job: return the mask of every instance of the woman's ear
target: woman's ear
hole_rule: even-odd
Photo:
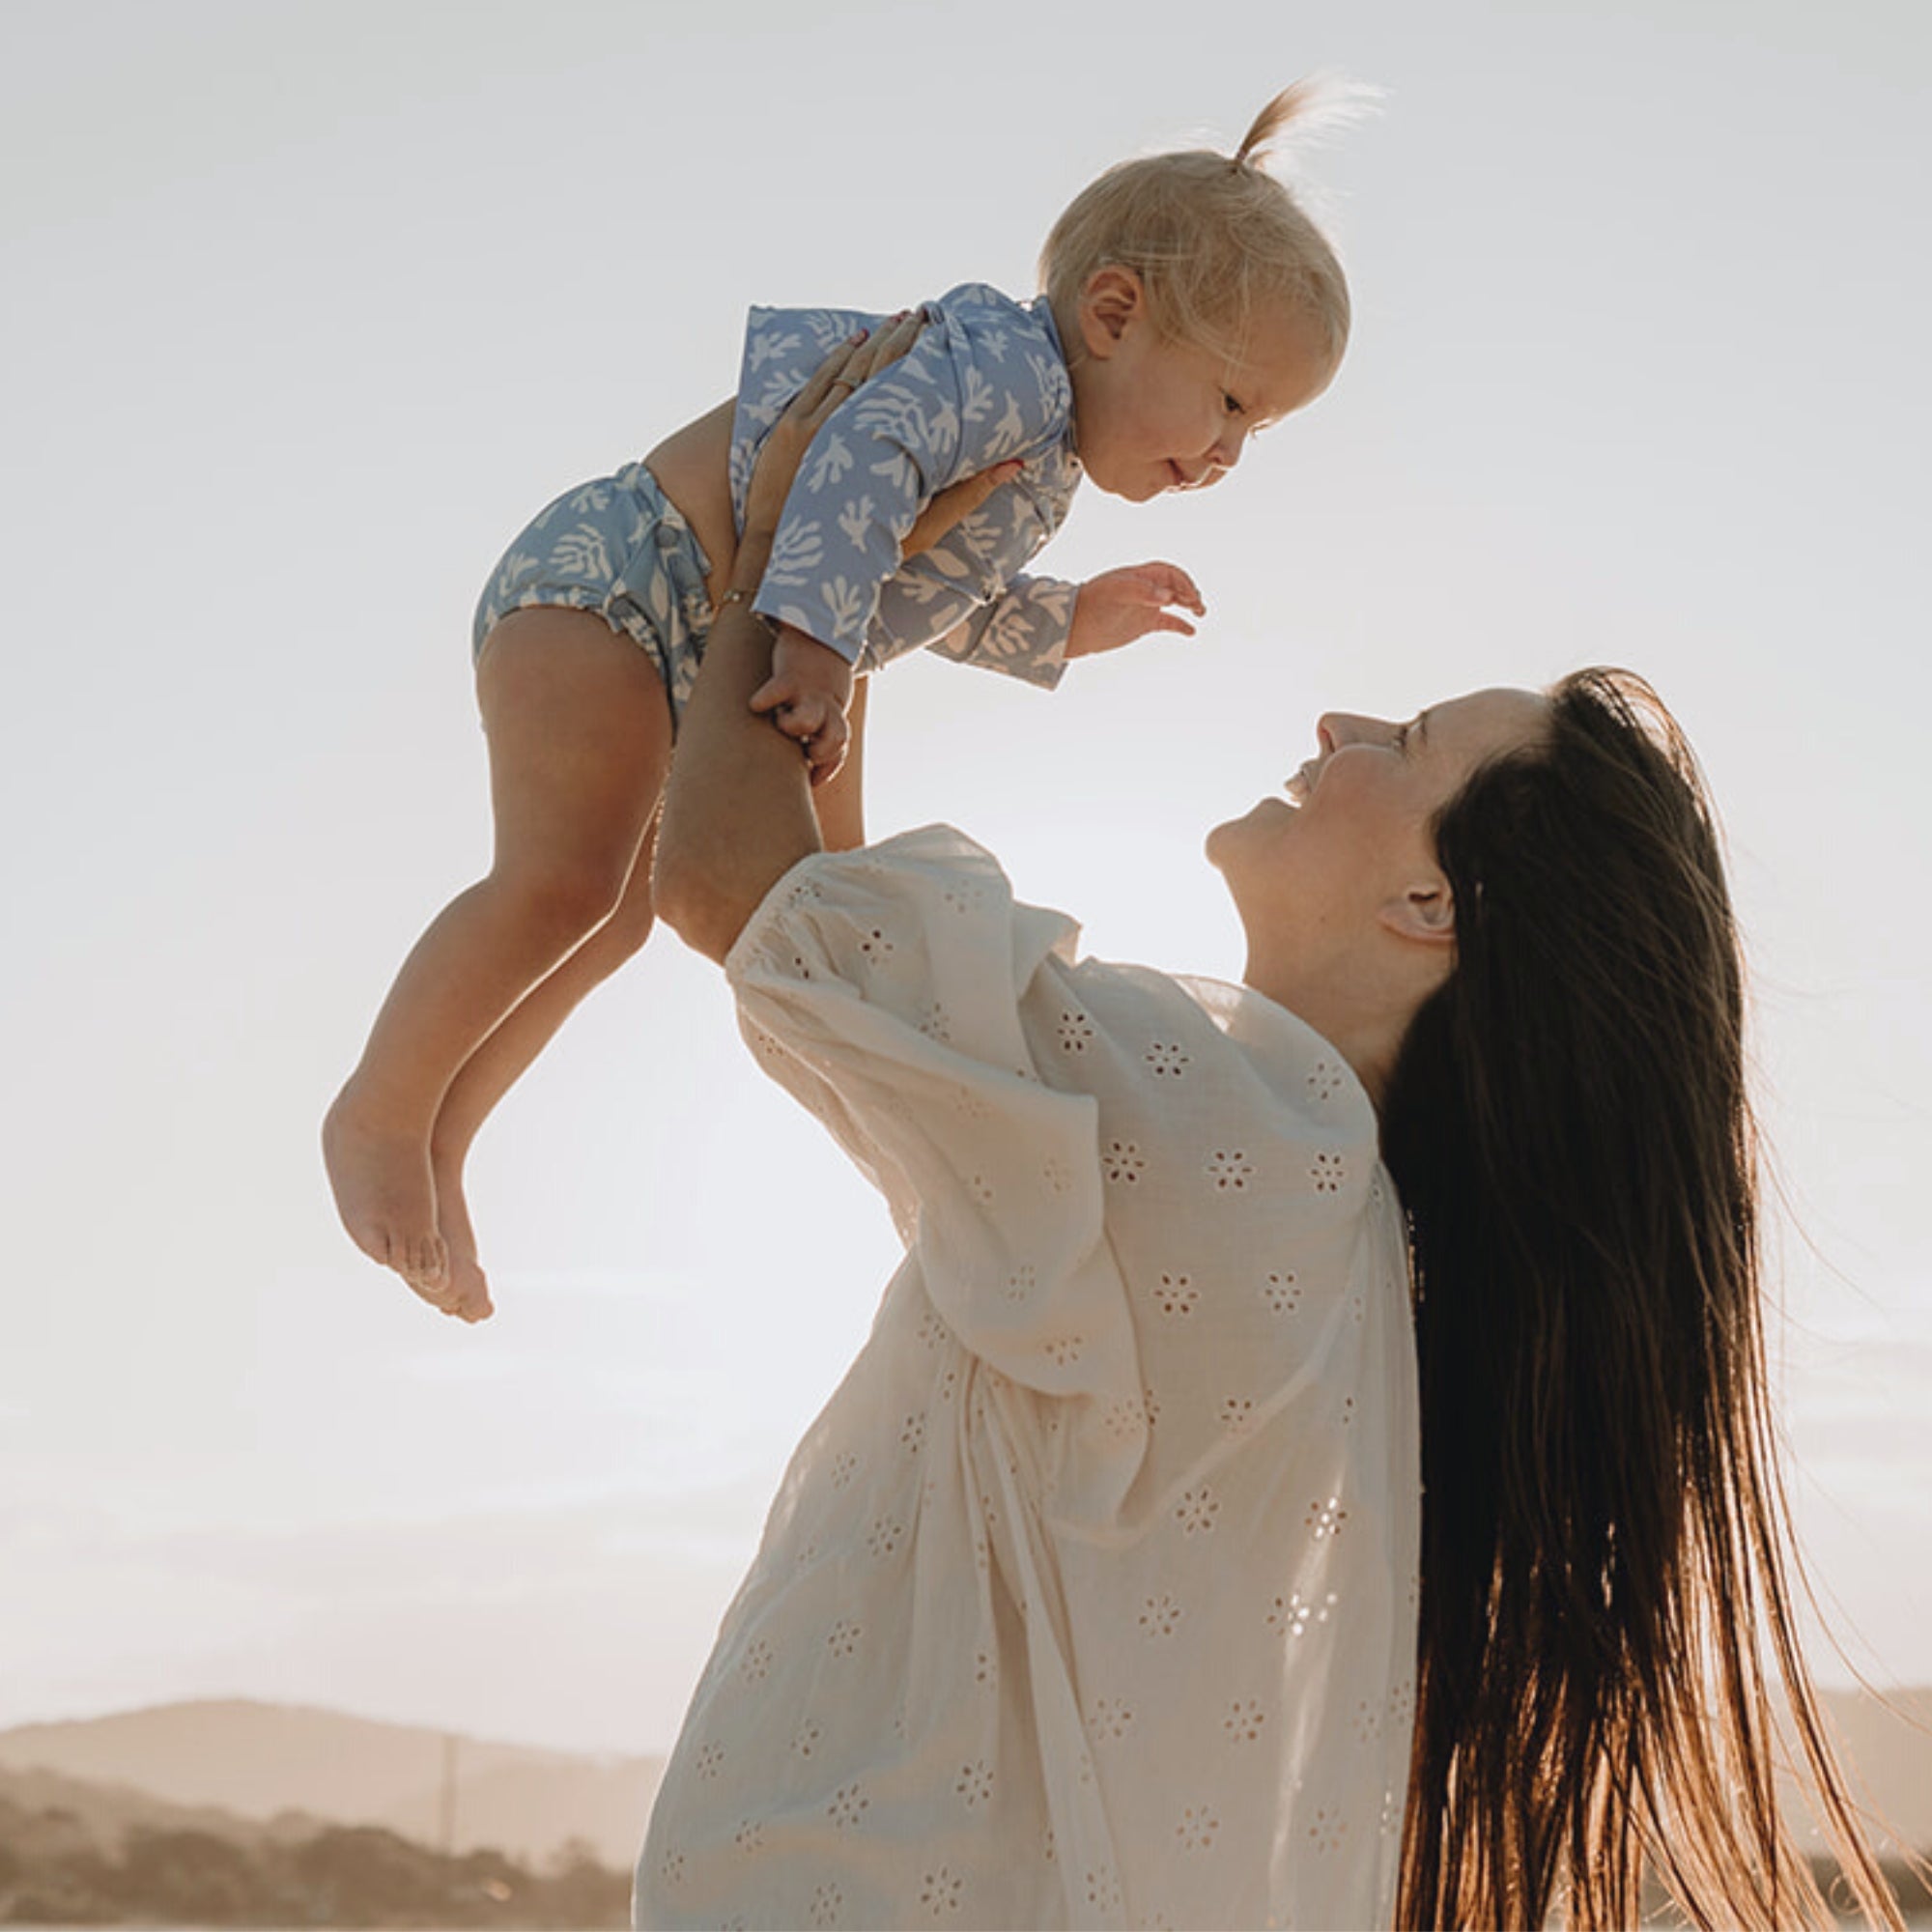
[[[1130,323],[1146,314],[1146,296],[1141,277],[1134,270],[1119,265],[1101,267],[1090,276],[1082,292],[1079,306],[1081,332],[1086,349],[1094,357],[1104,359],[1114,355]]]
[[[1399,937],[1432,946],[1453,945],[1456,937],[1453,895],[1446,880],[1438,875],[1413,883],[1406,891],[1386,902],[1378,913],[1380,923]]]

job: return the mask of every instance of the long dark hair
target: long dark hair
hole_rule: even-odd
[[[1654,692],[1630,672],[1577,672],[1554,689],[1548,739],[1480,769],[1439,814],[1435,841],[1457,906],[1457,965],[1412,1021],[1383,1100],[1383,1149],[1411,1221],[1425,1481],[1417,1716],[1397,1918],[1405,1927],[1539,1925],[1559,1902],[1571,1927],[1635,1924],[1646,1861],[1695,1922],[1777,1928],[1833,1918],[1777,1810],[1774,1775],[1779,1696],[1848,1884],[1875,1923],[1902,1924],[1837,1772],[1795,1634],[1785,1500],[1768,1404],[1761,1301],[1756,1144],[1745,1079],[1743,972],[1716,831],[1690,748]]]

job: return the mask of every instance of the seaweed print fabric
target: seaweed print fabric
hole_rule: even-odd
[[[1078,585],[1020,570],[1060,527],[1081,474],[1071,442],[1071,387],[1046,299],[1022,304],[988,287],[970,283],[926,305],[924,327],[910,353],[838,408],[806,454],[779,526],[756,610],[810,635],[866,671],[922,646],[1051,688],[1061,676]],[[885,319],[854,310],[753,308],[748,325],[728,468],[739,529],[755,457],[783,410],[834,346]],[[904,559],[900,545],[921,511],[946,485],[1015,457],[1025,468],[928,551]]]

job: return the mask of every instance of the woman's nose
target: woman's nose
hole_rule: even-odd
[[[1318,737],[1324,754],[1348,744],[1383,742],[1390,738],[1394,727],[1383,721],[1354,714],[1325,713],[1318,721]]]

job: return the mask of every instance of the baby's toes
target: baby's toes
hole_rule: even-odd
[[[452,1258],[449,1270],[449,1285],[441,1302],[446,1311],[469,1322],[481,1321],[493,1313],[493,1305],[485,1273],[481,1266],[471,1258]]]
[[[392,1264],[414,1291],[429,1296],[440,1296],[447,1291],[450,1282],[448,1250],[440,1235],[432,1234],[415,1237],[404,1243],[401,1258]]]

